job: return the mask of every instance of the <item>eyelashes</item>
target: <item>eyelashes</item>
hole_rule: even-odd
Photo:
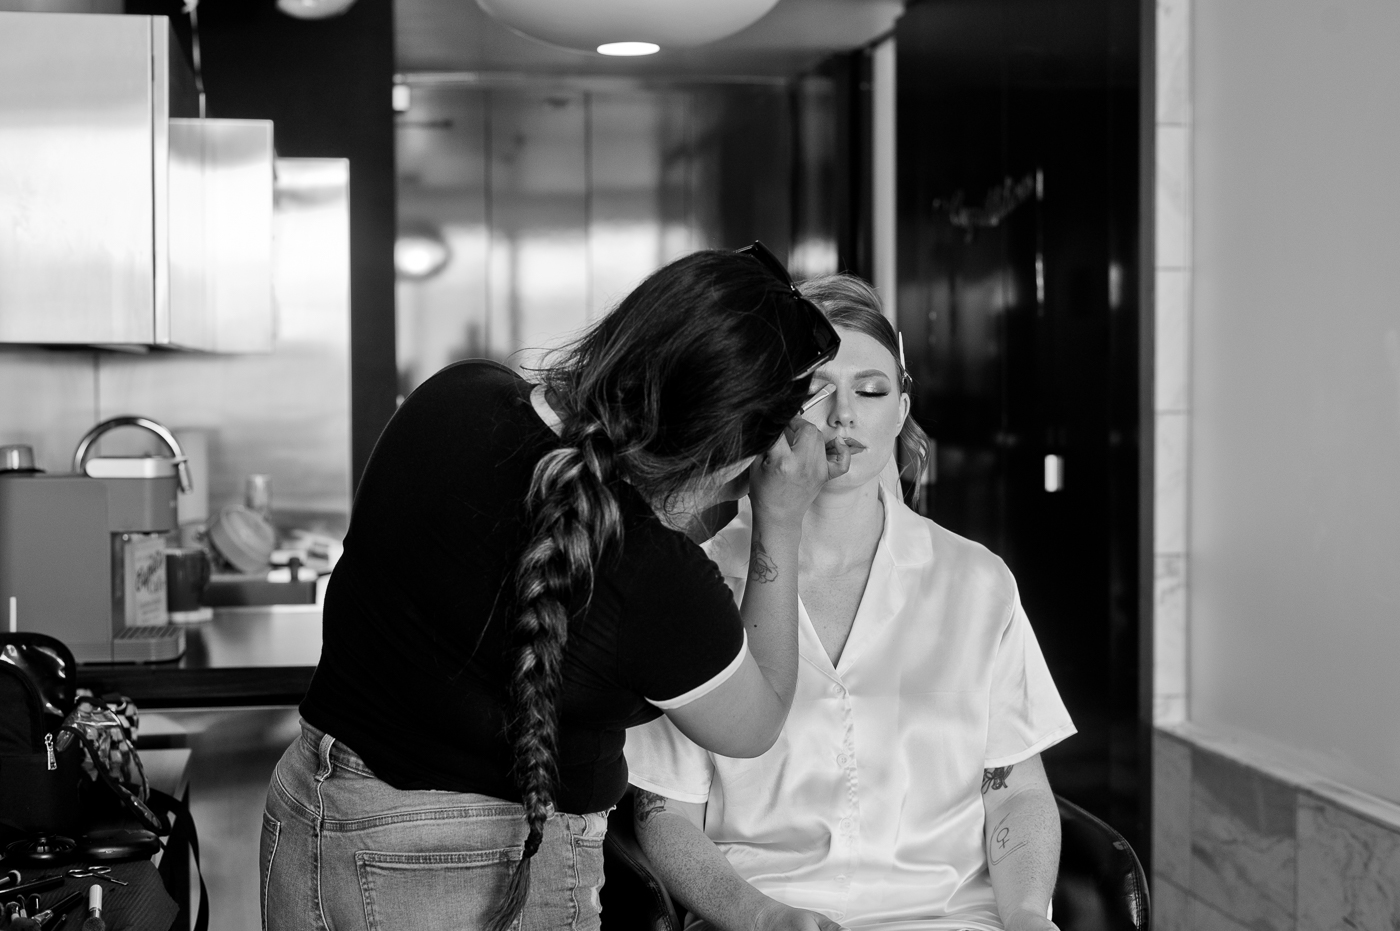
[[[854,392],[859,396],[873,398],[887,397],[891,394],[890,390],[867,389],[863,390],[858,389]],[[813,391],[807,394],[808,399],[813,397],[819,392]]]

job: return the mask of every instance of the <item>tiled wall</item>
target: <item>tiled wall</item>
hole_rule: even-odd
[[[1350,795],[1345,789],[1258,758],[1235,745],[1192,730],[1190,725],[1154,733],[1153,928],[1157,931],[1388,931],[1400,928],[1400,806]]]

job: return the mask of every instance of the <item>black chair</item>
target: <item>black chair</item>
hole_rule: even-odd
[[[1062,828],[1062,844],[1058,882],[1053,897],[1053,918],[1062,931],[1149,931],[1149,895],[1145,873],[1129,844],[1109,825],[1073,803],[1057,796]],[[604,849],[606,881],[602,891],[603,931],[682,931],[677,908],[638,844],[633,826],[633,798],[630,790],[610,817]]]

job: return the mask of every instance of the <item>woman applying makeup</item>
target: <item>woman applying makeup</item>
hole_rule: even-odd
[[[815,369],[837,351],[837,335],[819,311],[796,294],[782,266],[757,244],[738,253],[704,252],[682,258],[651,275],[531,384],[504,366],[480,360],[449,365],[406,398],[376,445],[357,491],[345,551],[326,592],[322,657],[302,707],[302,735],[285,752],[269,785],[260,852],[265,929],[597,929],[606,814],[626,789],[624,729],[664,714],[698,744],[732,756],[754,756],[771,746],[789,709],[796,680],[797,549],[803,514],[823,483],[845,469],[844,449],[829,462],[818,427],[795,418]],[[745,492],[754,500],[753,562],[763,570],[738,607],[702,552],[679,531],[699,509]]]
[[[835,392],[804,415],[820,426],[827,444],[851,451],[851,469],[824,486],[804,518],[799,557],[799,680],[793,710],[775,747],[754,759],[730,760],[704,750],[661,720],[629,731],[627,747],[639,840],[669,890],[699,921],[726,931],[826,931],[838,927],[921,931],[1050,931],[1047,913],[1058,864],[1058,811],[1038,754],[1074,732],[1019,602],[1014,580],[1002,562],[983,547],[948,532],[905,506],[890,475],[897,443],[916,476],[928,443],[909,416],[909,385],[897,337],[868,285],[845,275],[802,282],[801,291],[824,311],[842,336],[841,350],[813,377],[813,392],[832,386]],[[751,585],[749,511],[741,514],[705,546],[737,598]]]

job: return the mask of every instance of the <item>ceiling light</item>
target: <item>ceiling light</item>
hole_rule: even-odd
[[[615,43],[620,36],[667,48],[695,47],[737,33],[758,20],[777,4],[777,0],[580,0],[476,0],[481,8],[498,21],[522,35],[558,46],[590,52]]]
[[[597,50],[600,54],[619,57],[642,56],[654,54],[660,51],[660,46],[654,43],[646,42],[613,42],[598,45]]]
[[[328,18],[344,14],[356,0],[277,0],[277,8],[283,13],[295,18],[312,20]]]
[[[412,280],[423,280],[431,277],[443,269],[451,259],[451,253],[445,241],[436,231],[422,230],[401,233],[395,243],[394,255],[396,271],[401,278]]]

